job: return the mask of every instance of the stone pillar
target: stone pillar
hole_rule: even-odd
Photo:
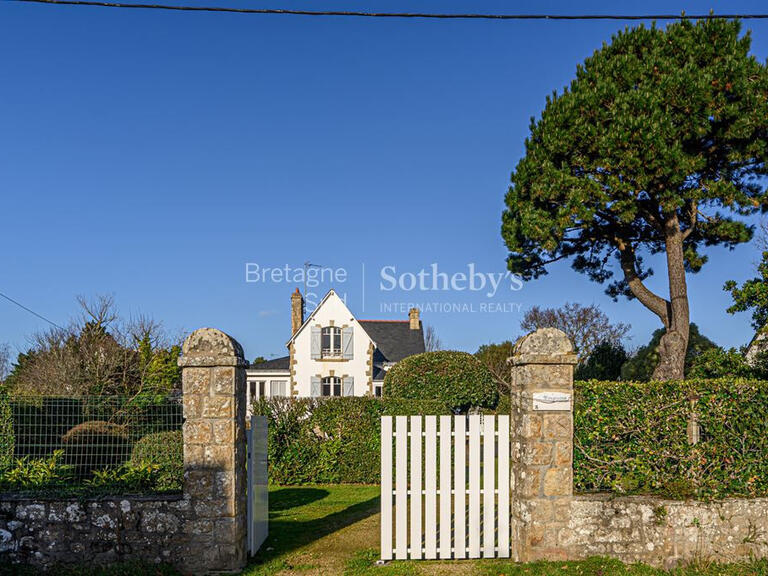
[[[567,557],[567,552],[558,539],[560,531],[568,525],[573,488],[573,368],[577,360],[570,342],[564,333],[556,329],[548,328],[538,330],[522,338],[516,343],[511,360],[512,366],[512,453],[511,457],[512,493],[512,535],[517,561],[531,561],[541,559],[559,560]]]
[[[183,400],[185,422],[183,426],[184,454],[184,494],[189,503],[189,516],[184,526],[185,540],[180,566],[183,571],[197,574],[228,572],[238,572],[245,566],[247,558],[246,544],[247,530],[246,521],[245,362],[242,348],[233,338],[216,329],[204,328],[192,333],[184,343],[179,364],[182,368]]]

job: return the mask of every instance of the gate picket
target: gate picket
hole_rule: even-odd
[[[494,557],[495,547],[495,451],[496,446],[495,437],[495,416],[485,416],[483,420],[483,557],[488,558]]]
[[[509,416],[440,416],[439,424],[436,416],[422,416],[389,416],[383,416],[381,422],[381,517],[381,558],[385,560],[396,559],[434,559],[494,557],[508,558],[510,554],[510,443]]]

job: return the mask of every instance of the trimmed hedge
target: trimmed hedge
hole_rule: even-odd
[[[380,464],[380,416],[386,415],[431,414],[451,414],[450,410],[444,403],[436,401],[414,401],[365,397],[345,397],[347,398],[303,399],[274,398],[256,400],[253,405],[254,414],[266,415],[269,421],[268,440],[269,474],[270,482],[286,485],[316,483],[356,483],[373,484],[379,482]]]
[[[768,382],[730,378],[714,380],[690,380],[682,382],[575,382],[574,490],[580,492],[602,491],[622,493],[656,494],[674,498],[718,498],[734,496],[753,497],[768,495]],[[693,445],[688,442],[687,427],[696,418],[701,430],[700,443]]]
[[[383,386],[383,397],[422,400],[437,399],[447,404],[450,408],[458,413],[465,413],[471,408],[495,408],[498,401],[498,390],[493,376],[489,369],[472,354],[458,351],[433,351],[407,357],[399,362],[386,373]]]
[[[73,427],[60,438],[65,449],[64,456],[64,464],[76,467],[81,474],[88,474],[94,470],[122,465],[131,455],[131,443],[125,427],[117,424],[98,420],[84,422]]]

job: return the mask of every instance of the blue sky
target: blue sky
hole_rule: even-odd
[[[361,318],[406,318],[396,307],[411,303],[436,303],[453,309],[422,314],[448,347],[473,351],[481,344],[518,336],[521,312],[532,305],[553,306],[569,301],[599,304],[612,318],[633,324],[631,345],[644,345],[658,321],[637,302],[611,302],[597,285],[563,265],[553,267],[550,275],[516,289],[506,281],[493,297],[469,290],[429,291],[381,290],[381,272],[414,274],[435,264],[445,273],[504,273],[506,252],[498,230],[509,175],[522,152],[530,117],[541,111],[546,95],[570,82],[577,64],[625,24],[617,22],[491,22],[335,19],[190,13],[26,5],[2,2],[0,8],[0,239],[3,249],[0,290],[60,324],[76,314],[76,295],[113,294],[123,314],[148,313],[174,331],[213,325],[237,337],[249,357],[283,355],[290,325],[289,297],[297,282],[246,282],[246,264],[297,269],[307,260],[346,272],[345,280],[332,283]],[[419,11],[639,12],[765,11],[761,2],[593,2],[540,2],[517,6],[508,2],[233,2],[238,5]],[[689,279],[693,320],[720,345],[739,346],[752,336],[748,315],[727,316],[728,296],[721,290],[724,280],[750,278],[758,253],[756,246],[743,246],[732,252],[714,249],[703,272]],[[0,299],[0,340],[20,350],[45,323]],[[763,61],[768,54],[768,21],[751,21],[754,54]],[[661,266],[650,285],[661,292],[667,282]],[[312,290],[320,296],[331,285],[326,283]]]

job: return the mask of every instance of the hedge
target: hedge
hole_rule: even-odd
[[[386,373],[383,385],[383,396],[387,398],[397,398],[419,400],[427,400],[436,399],[444,402],[458,413],[465,413],[472,408],[495,408],[498,401],[498,390],[493,376],[489,369],[473,355],[465,352],[440,350],[410,356],[400,361]]]
[[[281,484],[338,483],[378,483],[380,467],[380,416],[385,415],[431,414],[451,414],[448,408],[443,402],[385,399],[366,397],[347,397],[320,399],[296,399],[278,398],[257,400],[253,406],[254,414],[266,415],[269,421],[268,440],[269,474],[270,482]]]
[[[13,428],[13,420],[9,397],[1,387],[0,389],[0,470],[9,467],[13,464],[14,458],[15,435]]]
[[[731,378],[712,380],[690,380],[683,382],[575,382],[574,447],[574,490],[580,492],[598,491],[655,494],[676,498],[768,497],[768,382]],[[687,428],[695,419],[700,427],[700,442],[694,445],[689,443]]]

